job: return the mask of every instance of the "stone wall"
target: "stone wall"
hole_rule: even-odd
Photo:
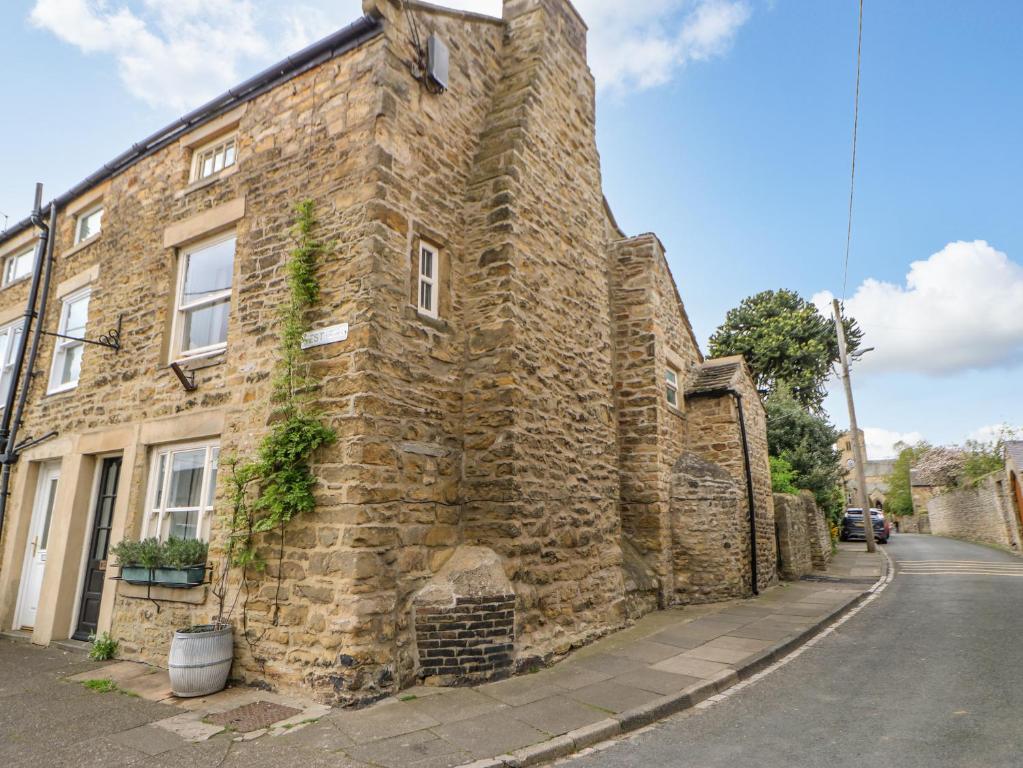
[[[762,590],[776,581],[776,548],[773,503],[767,447],[766,416],[762,403],[748,375],[742,375],[739,386],[743,396],[747,436],[750,449],[756,517],[758,586]],[[692,398],[687,405],[687,447],[703,458],[728,470],[737,483],[741,484],[744,509],[747,505],[745,467],[737,404],[732,396]],[[743,547],[749,551],[748,529],[744,532]]]
[[[813,568],[820,570],[826,569],[832,558],[832,541],[829,521],[825,513],[817,505],[814,495],[808,491],[800,491],[799,496],[805,514],[811,561]]]
[[[702,358],[668,271],[663,248],[655,236],[649,234],[613,242],[610,249],[612,264],[611,308],[615,333],[615,387],[617,415],[622,536],[643,559],[642,569],[649,569],[656,575],[656,584],[632,574],[631,584],[646,584],[651,589],[629,591],[630,612],[641,613],[676,599],[672,582],[678,571],[672,560],[672,539],[675,521],[669,497],[673,492],[672,469],[685,447],[684,375]],[[681,373],[676,406],[668,404],[665,388],[665,369],[670,365]]]
[[[685,453],[679,458],[672,471],[670,509],[672,541],[673,590],[672,603],[698,603],[747,596],[749,592],[747,517],[742,502],[744,496],[734,478],[723,468],[690,453]]]
[[[474,165],[468,193],[466,317],[470,319],[465,376],[464,537],[467,544],[484,543],[502,556],[518,597],[516,632],[520,662],[565,651],[622,623],[625,618],[618,504],[617,438],[612,385],[612,348],[606,244],[609,238],[594,131],[594,84],[585,59],[585,25],[564,0],[517,0],[506,2],[501,71]]]
[[[785,579],[796,580],[812,571],[814,566],[811,550],[811,534],[803,501],[799,496],[775,493],[774,498],[774,506],[779,575]]]
[[[937,493],[927,503],[928,515],[932,534],[957,538],[1020,551],[1021,543],[1017,516],[1005,472],[999,471],[983,477],[971,487]]]

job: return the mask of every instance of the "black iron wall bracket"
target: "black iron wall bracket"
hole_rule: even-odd
[[[101,335],[96,339],[81,338],[53,332],[41,332],[45,335],[101,346],[114,350],[116,352],[120,350],[121,346],[120,342],[121,337],[123,314],[118,316],[117,327],[108,331],[108,333]]]

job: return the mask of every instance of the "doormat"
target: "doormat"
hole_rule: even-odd
[[[301,714],[302,710],[265,701],[258,701],[223,712],[209,715],[204,720],[215,725],[220,725],[238,732],[245,733],[268,727],[275,723]]]

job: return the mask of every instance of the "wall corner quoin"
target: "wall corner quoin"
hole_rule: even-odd
[[[579,12],[569,0],[503,0],[502,17],[504,21],[512,23],[536,11],[542,12],[547,25],[565,38],[572,48],[582,55],[585,61],[588,27]]]

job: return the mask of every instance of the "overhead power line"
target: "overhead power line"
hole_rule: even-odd
[[[854,120],[852,138],[852,153],[848,212],[847,235],[843,268],[842,297],[843,303],[847,293],[848,270],[851,244],[851,237],[853,214],[857,145],[858,121],[858,114],[860,91],[862,48],[863,14],[863,0],[859,0],[858,40],[857,48],[856,81],[854,103]]]

